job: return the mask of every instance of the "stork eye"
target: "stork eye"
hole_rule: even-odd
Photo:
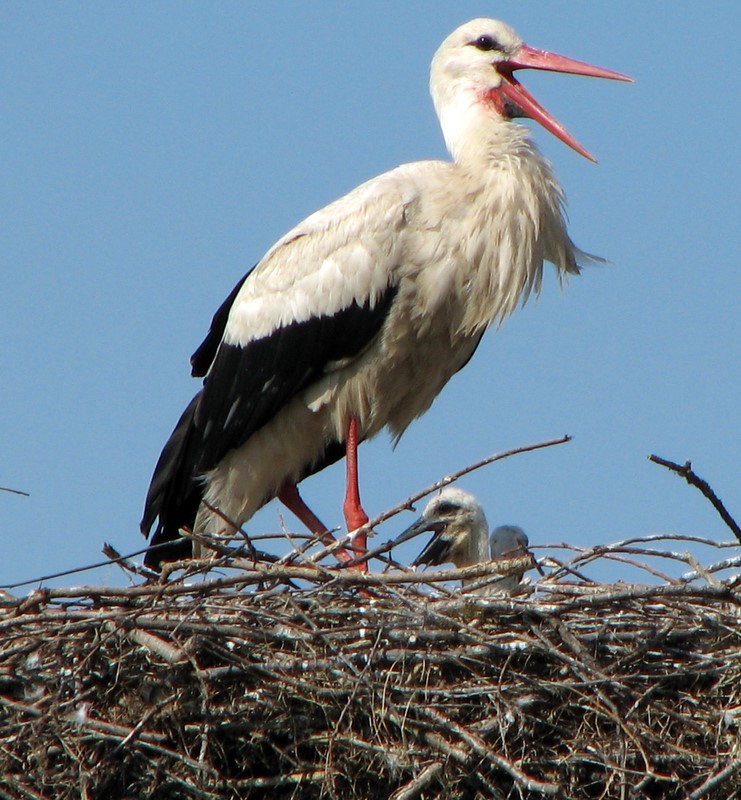
[[[437,505],[436,510],[438,514],[448,515],[456,511],[456,506],[450,502],[445,501]]]
[[[480,50],[485,51],[502,50],[502,48],[498,41],[489,35],[482,35],[472,42],[471,43]]]

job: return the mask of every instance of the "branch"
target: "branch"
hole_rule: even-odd
[[[558,793],[558,786],[554,783],[540,781],[524,772],[511,761],[505,758],[488,746],[487,742],[472,731],[444,714],[430,707],[419,707],[420,716],[428,718],[435,723],[437,730],[442,730],[455,735],[469,747],[478,756],[486,759],[505,772],[522,788],[530,792],[546,795],[554,795]]]
[[[695,486],[711,503],[723,520],[732,531],[741,543],[741,528],[731,516],[707,482],[701,478],[692,470],[690,461],[688,461],[682,466],[655,455],[651,455],[647,458],[653,462],[662,466],[674,472],[682,477],[691,485]]]
[[[0,585],[0,589],[16,589],[27,585],[44,583],[44,582],[62,577],[96,569],[107,566],[116,561],[116,558],[107,558],[106,560],[89,564],[82,567],[73,568],[13,583],[5,584]],[[126,560],[145,553],[150,549],[146,547],[120,557]]]
[[[29,497],[30,495],[29,493],[21,490],[18,490],[6,487],[0,487],[0,491],[2,491],[18,495]]]
[[[128,556],[124,556],[109,543],[104,543],[102,553],[109,559],[111,563],[117,563],[123,570],[127,572],[149,580],[155,580],[159,577],[159,573],[152,569],[134,562]]]
[[[443,768],[442,762],[438,761],[434,761],[419,772],[414,778],[398,789],[391,795],[389,800],[413,800],[421,795],[423,790],[427,788],[431,782],[437,778]]]
[[[485,466],[512,456],[558,445],[569,442],[574,438],[569,435],[565,435],[559,438],[519,447],[494,454],[473,464],[458,470],[444,477],[408,498],[402,503],[379,515],[367,524],[367,528],[372,528],[404,510],[413,510],[414,504],[426,496],[458,480],[462,477]]]
[[[741,758],[736,758],[729,764],[716,774],[710,777],[697,789],[688,796],[688,800],[698,800],[709,793],[711,790],[715,789],[723,782],[730,777],[741,768]]]

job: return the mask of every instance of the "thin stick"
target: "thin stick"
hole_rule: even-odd
[[[439,761],[435,761],[424,768],[411,780],[392,794],[388,800],[413,800],[421,794],[423,790],[427,788],[431,782],[437,778],[443,768],[443,764]]]
[[[405,510],[413,510],[414,504],[426,496],[458,480],[465,475],[496,462],[516,455],[563,444],[571,441],[573,437],[569,435],[565,435],[559,438],[519,447],[497,453],[454,472],[444,477],[408,498],[402,503],[379,515],[368,523],[368,527],[372,528]]]
[[[717,788],[722,782],[729,778],[737,771],[741,768],[741,758],[736,758],[729,764],[720,771],[706,780],[702,785],[688,796],[688,800],[698,800],[712,790]],[[727,788],[730,790],[730,786]]]
[[[685,573],[679,577],[685,582],[695,580],[700,577],[705,577],[705,575],[729,569],[741,567],[741,556],[737,556],[707,565],[702,565],[702,571],[696,569]]]
[[[29,497],[30,495],[29,493],[21,490],[18,490],[7,487],[0,487],[0,491],[3,491],[17,495]]]
[[[666,468],[681,476],[691,485],[695,486],[711,503],[726,524],[741,543],[741,528],[726,509],[722,502],[705,480],[701,478],[692,470],[690,461],[686,462],[683,466],[662,458],[656,455],[649,455],[649,460]]]
[[[112,563],[118,563],[123,570],[130,573],[149,580],[154,580],[159,577],[159,573],[152,569],[134,562],[127,557],[122,555],[113,546],[108,543],[103,544],[102,553],[109,558]]]
[[[257,560],[257,552],[253,544],[249,535],[244,529],[233,520],[226,515],[219,509],[213,506],[204,499],[202,502],[206,507],[210,511],[224,521],[243,537],[244,542],[252,558]]]
[[[85,566],[70,569],[10,584],[6,584],[0,585],[0,589],[11,589],[33,584],[41,583],[46,581],[79,573],[107,566],[118,561],[116,558],[110,558],[104,561],[93,563]],[[126,560],[136,556],[147,552],[149,548],[143,548],[120,558]]]

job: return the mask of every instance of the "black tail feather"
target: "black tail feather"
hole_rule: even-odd
[[[154,471],[146,499],[140,529],[144,536],[148,537],[153,525],[157,522],[151,541],[152,548],[172,541],[172,546],[150,549],[145,556],[144,564],[157,570],[163,561],[190,557],[192,553],[191,542],[180,536],[179,530],[183,527],[192,529],[202,497],[202,483],[193,473],[187,457],[189,443],[193,434],[195,417],[201,393],[198,393],[184,411],[163,449]]]

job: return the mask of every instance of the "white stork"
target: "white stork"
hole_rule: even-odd
[[[448,380],[469,361],[487,327],[504,319],[541,284],[544,260],[552,263],[560,276],[578,273],[580,252],[569,238],[563,212],[564,196],[554,174],[515,117],[531,117],[583,156],[592,158],[513,76],[516,70],[530,68],[629,81],[621,74],[529,47],[505,23],[478,18],[456,29],[443,43],[432,60],[430,89],[452,160],[408,163],[371,180],[304,220],[279,240],[235,288],[213,317],[208,335],[191,359],[193,376],[205,378],[203,387],[181,416],[157,463],[147,496],[141,528],[146,536],[157,522],[145,561],[156,568],[162,560],[189,555],[192,544],[180,536],[180,528],[227,537],[276,495],[326,542],[333,538],[298,496],[299,481],[347,455],[348,486],[344,508],[348,531],[356,531],[368,521],[357,491],[357,445],[387,427],[396,441],[412,421],[426,411]],[[365,554],[365,534],[359,530],[350,547],[355,554]],[[344,548],[337,553],[344,562],[354,557]]]
[[[460,568],[480,564],[492,559],[505,559],[528,555],[529,539],[520,527],[509,525],[497,527],[489,538],[489,529],[483,509],[474,496],[456,487],[446,487],[428,503],[419,519],[398,537],[397,544],[425,531],[435,531],[434,535],[412,565],[438,565],[449,562]],[[484,590],[511,593],[520,583],[525,570],[523,572],[497,579],[487,586]],[[472,582],[464,579],[463,584]]]

